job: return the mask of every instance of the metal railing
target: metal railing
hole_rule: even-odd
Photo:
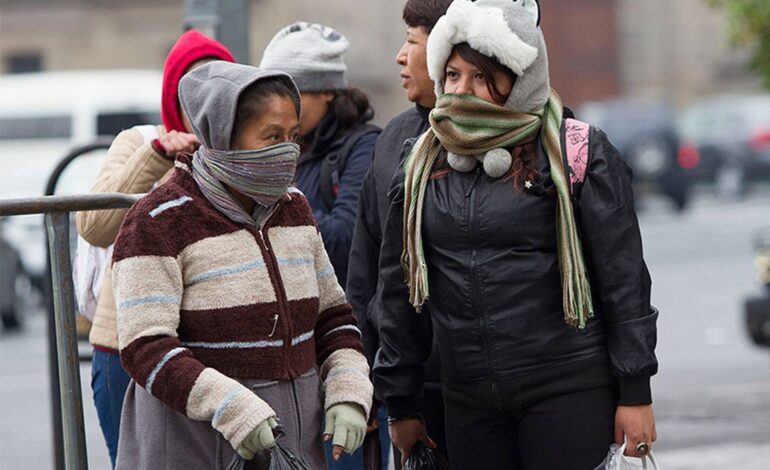
[[[72,196],[49,196],[0,200],[0,217],[44,213],[51,269],[53,301],[53,329],[49,329],[50,344],[55,344],[55,359],[59,378],[50,385],[59,385],[59,399],[54,401],[52,410],[60,410],[61,424],[54,423],[54,441],[63,448],[63,465],[68,470],[84,470],[88,469],[85,435],[75,315],[76,311],[69,240],[70,213],[77,211],[128,208],[143,196],[118,193],[104,193]],[[55,467],[61,468],[60,458],[55,454]]]

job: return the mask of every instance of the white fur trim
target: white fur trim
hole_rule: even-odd
[[[520,0],[522,4],[525,9],[533,18],[536,24],[539,24],[540,14],[540,9],[537,0]]]
[[[440,18],[430,34],[427,44],[427,61],[429,76],[436,84],[437,94],[441,94],[446,63],[454,46],[460,43],[467,42],[473,49],[497,60],[519,76],[535,61],[538,55],[538,49],[526,43],[515,33],[510,28],[501,9],[492,7],[480,7],[474,3],[466,0],[456,0],[449,7],[446,14]]]

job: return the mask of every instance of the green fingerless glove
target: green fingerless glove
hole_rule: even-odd
[[[244,439],[236,451],[244,460],[252,460],[256,454],[271,448],[275,445],[275,439],[273,430],[278,424],[277,420],[273,416],[258,424]]]
[[[332,444],[341,446],[347,454],[351,454],[362,445],[366,433],[367,425],[366,415],[360,405],[345,403],[339,403],[331,407],[326,411],[325,420],[325,428],[324,435],[333,435]]]

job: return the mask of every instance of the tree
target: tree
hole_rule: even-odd
[[[753,48],[752,65],[755,70],[761,74],[765,88],[770,89],[770,0],[705,0],[711,5],[720,8],[726,13],[728,21],[728,31],[732,42],[739,46]]]

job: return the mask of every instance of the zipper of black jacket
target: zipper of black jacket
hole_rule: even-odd
[[[497,409],[502,409],[499,397],[497,381],[493,371],[491,349],[488,344],[487,331],[487,317],[483,307],[479,290],[479,285],[476,260],[477,254],[475,234],[477,225],[476,214],[476,194],[478,190],[478,185],[481,178],[481,169],[477,168],[475,178],[470,192],[469,211],[469,228],[471,251],[471,259],[470,264],[472,291],[472,303],[476,310],[479,318],[482,346],[486,357],[487,367],[487,375],[492,387],[493,400]]]

